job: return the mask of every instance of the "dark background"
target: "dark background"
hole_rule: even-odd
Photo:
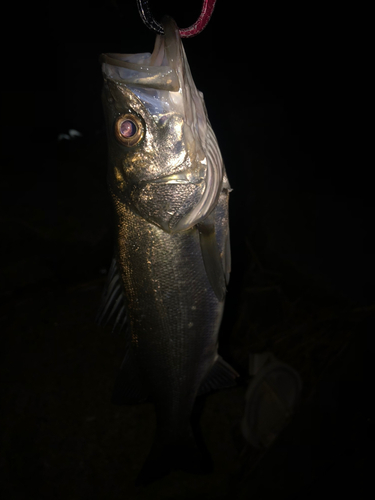
[[[355,136],[359,124],[355,114],[359,93],[350,24],[324,4],[292,5],[219,1],[209,25],[199,36],[183,42],[197,87],[204,93],[209,116],[220,145],[232,189],[230,211],[233,265],[222,331],[221,353],[242,373],[241,387],[209,396],[201,426],[216,464],[215,474],[205,477],[175,473],[144,491],[136,491],[132,483],[152,441],[153,415],[151,406],[115,408],[109,402],[112,385],[123,354],[123,339],[111,336],[110,328],[98,329],[94,319],[112,252],[111,204],[106,189],[106,143],[100,96],[101,89],[100,52],[152,52],[155,35],[142,24],[134,1],[68,2],[16,6],[13,34],[6,47],[2,84],[1,257],[2,411],[1,485],[6,498],[106,499],[129,498],[208,498],[241,498],[251,494],[255,498],[317,498],[323,485],[336,493],[363,484],[367,425],[372,423],[365,401],[368,341],[374,325],[373,188],[369,163],[363,161]],[[238,455],[233,436],[242,414],[249,352],[269,350],[298,371],[305,386],[294,419],[260,461]],[[200,13],[200,0],[186,2],[150,1],[156,18],[169,13],[182,28],[193,23]],[[58,134],[67,134],[70,128],[80,131],[82,138],[57,141]]]

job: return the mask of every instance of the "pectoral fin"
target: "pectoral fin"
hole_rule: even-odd
[[[224,300],[226,291],[225,277],[222,260],[220,255],[215,233],[215,225],[213,216],[211,214],[202,222],[197,225],[199,233],[202,256],[207,276],[216,296],[221,303]]]

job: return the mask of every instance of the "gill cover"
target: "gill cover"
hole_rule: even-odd
[[[186,230],[203,221],[215,208],[221,191],[223,186],[224,167],[216,138],[209,123],[202,93],[198,91],[194,83],[176,24],[171,18],[165,18],[163,24],[165,35],[157,35],[153,53],[129,54],[103,54],[101,58],[107,99],[104,103],[107,119],[107,128],[116,127],[118,139],[124,143],[123,159],[119,159],[120,153],[109,153],[114,167],[114,181],[128,203],[147,219],[171,233]],[[132,150],[132,126],[129,122],[128,110],[136,115],[135,124],[140,121],[140,130]],[[174,139],[176,148],[169,147],[177,157],[162,156],[163,148]],[[127,102],[123,110],[119,104],[122,98]],[[156,155],[158,163],[156,168],[152,154]],[[121,139],[122,128],[128,136]],[[150,206],[159,203],[159,208]],[[172,199],[175,192],[176,200]]]

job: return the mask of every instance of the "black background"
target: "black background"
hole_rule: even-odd
[[[273,4],[236,5],[223,1],[214,9],[213,20],[200,35],[185,42],[185,47],[197,86],[204,94],[211,121],[218,136],[234,193],[232,197],[232,224],[234,241],[259,226],[272,223],[273,241],[264,242],[266,253],[297,266],[311,276],[318,275],[326,285],[354,300],[367,301],[374,297],[371,284],[374,268],[370,244],[373,202],[370,166],[363,159],[355,136],[360,124],[354,113],[359,90],[355,80],[355,51],[352,44],[352,33],[338,14],[324,5],[304,6]],[[101,77],[98,55],[103,51],[129,52],[152,51],[155,35],[143,26],[135,2],[68,2],[62,5],[57,2],[43,3],[25,10],[13,35],[23,50],[6,50],[7,69],[3,83],[3,107],[7,118],[3,122],[3,152],[18,170],[30,171],[30,159],[33,164],[33,173],[47,173],[50,179],[56,175],[43,156],[44,147],[52,151],[57,135],[73,128],[81,132],[85,141],[97,140],[104,131],[100,99]],[[192,25],[200,10],[200,1],[178,2],[163,1],[151,3],[156,19],[166,11],[182,26]],[[260,221],[259,206],[272,214],[273,222]],[[27,157],[18,156],[22,147]],[[309,206],[305,209],[297,206],[301,203]],[[298,218],[302,209],[304,220]]]
[[[351,22],[325,4],[239,3],[219,0],[208,27],[197,37],[183,41],[196,86],[203,91],[211,123],[218,139],[232,188],[230,211],[233,264],[224,322],[223,347],[236,366],[235,348],[231,350],[229,332],[238,320],[246,287],[257,286],[253,267],[276,277],[277,285],[292,302],[302,297],[318,307],[336,308],[335,319],[356,310],[367,311],[363,319],[353,320],[350,341],[334,377],[333,392],[321,398],[330,398],[339,385],[339,393],[328,413],[335,429],[329,465],[307,479],[296,496],[319,495],[319,486],[342,454],[344,433],[370,421],[360,396],[365,377],[357,374],[365,365],[365,333],[373,331],[374,265],[372,240],[374,201],[369,162],[363,161],[355,137],[359,123],[355,113],[359,94]],[[107,346],[113,338],[94,329],[93,319],[103,280],[102,269],[108,267],[112,250],[111,206],[106,192],[105,135],[100,96],[101,89],[100,52],[152,52],[155,35],[142,24],[135,1],[66,1],[16,7],[14,28],[7,47],[2,82],[2,252],[2,289],[3,305],[5,424],[4,487],[8,498],[47,498],[65,483],[75,485],[79,494],[62,493],[57,498],[102,498],[84,474],[63,469],[44,475],[49,451],[41,451],[38,441],[42,420],[50,418],[41,401],[52,396],[60,400],[65,421],[73,420],[83,386],[86,395],[106,377],[107,383],[101,393],[105,399],[122,354]],[[200,13],[200,0],[186,2],[150,1],[157,20],[166,12],[182,27],[192,24]],[[336,486],[349,475],[357,456],[353,451],[331,477]],[[298,459],[293,455],[282,490],[286,499]],[[83,136],[75,141],[56,141],[59,134],[76,128]],[[62,356],[52,338],[63,339],[68,328],[78,343],[61,341]],[[274,317],[267,298],[261,300],[264,310],[253,317]],[[335,336],[335,344],[323,364],[327,367],[341,347]],[[92,328],[98,357],[93,361],[88,345]],[[267,485],[275,475],[259,465]],[[68,441],[62,453],[68,457],[75,444],[69,445],[69,431],[65,432]],[[117,498],[121,489],[114,484],[107,498]],[[320,440],[322,455],[332,426]],[[363,438],[356,437],[350,450],[360,448]],[[325,415],[314,407],[317,420],[324,422]],[[77,290],[87,290],[83,299],[74,297]],[[77,389],[76,400],[63,395]],[[38,387],[45,395],[35,404]],[[49,490],[40,486],[48,475]],[[357,417],[341,417],[354,409]],[[305,385],[316,387],[306,374]],[[45,381],[50,377],[57,382],[49,387]],[[99,364],[102,375],[92,375]],[[243,324],[253,322],[250,312]],[[314,467],[307,459],[306,470]],[[265,341],[263,348],[274,345]]]

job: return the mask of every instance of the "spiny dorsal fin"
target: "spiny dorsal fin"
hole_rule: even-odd
[[[209,392],[215,390],[235,386],[236,384],[235,379],[240,376],[237,371],[233,368],[219,355],[207,376],[203,381],[200,387],[198,392],[198,396]]]
[[[99,325],[106,325],[114,318],[116,318],[114,323],[113,330],[114,332],[118,327],[120,332],[124,329],[126,322],[126,313],[120,274],[118,270],[117,262],[115,258],[113,258],[103,293],[100,306],[97,314],[96,321]]]

